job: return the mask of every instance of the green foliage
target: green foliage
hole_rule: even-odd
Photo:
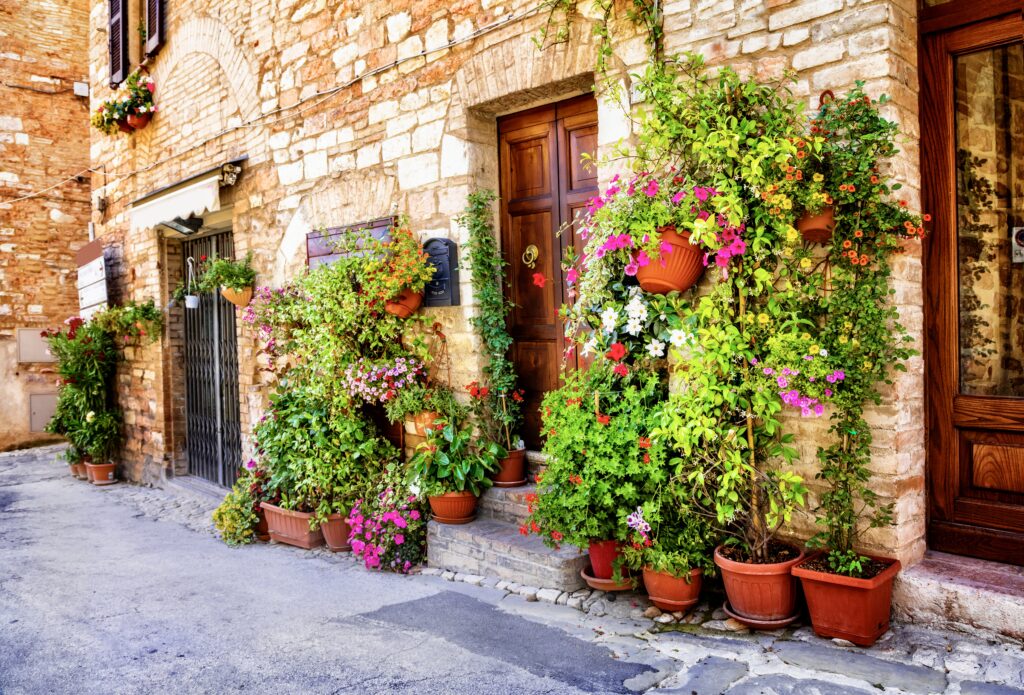
[[[463,247],[463,262],[470,268],[473,293],[478,310],[469,320],[483,344],[487,362],[483,368],[485,380],[483,396],[479,384],[468,385],[472,392],[475,387],[474,402],[474,414],[485,437],[492,441],[499,441],[508,451],[519,447],[517,432],[522,420],[521,405],[523,397],[515,395],[517,378],[514,365],[509,356],[512,340],[507,328],[508,315],[514,305],[506,299],[504,291],[506,262],[500,254],[492,221],[492,203],[495,199],[494,193],[488,189],[470,193],[465,211],[456,221],[468,231],[468,238]]]
[[[221,287],[240,291],[253,286],[256,274],[251,265],[253,252],[249,252],[243,260],[235,260],[214,256],[210,258],[203,273],[199,279],[198,284],[200,292],[213,291]]]
[[[667,484],[648,490],[645,500],[636,513],[629,541],[622,547],[626,566],[638,571],[645,567],[677,577],[686,577],[692,569],[701,569],[707,575],[714,575],[713,552],[718,536],[710,520],[693,507],[690,501],[692,491],[684,481],[672,479]],[[640,524],[646,524],[647,530]]]
[[[244,545],[254,542],[258,518],[254,510],[254,501],[250,488],[250,480],[244,474],[238,480],[222,502],[214,511],[212,516],[215,527],[220,533],[223,541],[230,546]]]
[[[130,301],[121,306],[109,307],[96,313],[90,320],[103,330],[116,337],[120,337],[126,344],[141,342],[144,338],[148,344],[154,342],[160,338],[163,327],[163,314],[152,299],[140,304],[134,301]]]
[[[126,120],[128,115],[138,114],[155,113],[157,109],[153,101],[153,93],[155,85],[150,77],[136,70],[128,76],[124,83],[111,99],[104,101],[91,116],[90,121],[95,128],[108,135],[115,133],[118,129],[118,125]]]
[[[607,362],[597,362],[588,370],[569,373],[564,386],[547,394],[543,403],[547,468],[538,480],[538,496],[530,518],[521,531],[541,533],[546,543],[555,546],[563,541],[584,548],[592,540],[627,540],[626,517],[645,501],[650,493],[668,483],[667,448],[649,438],[654,423],[652,409],[665,395],[665,387],[659,376],[637,370],[624,377],[616,376]]]
[[[459,403],[450,389],[441,385],[429,385],[413,384],[397,391],[397,395],[385,403],[385,411],[388,418],[391,422],[399,422],[404,420],[406,416],[425,411],[431,411],[439,413],[444,421],[458,425],[466,418],[466,407]]]
[[[363,296],[376,311],[382,309],[386,302],[393,300],[404,290],[421,293],[437,269],[427,261],[427,255],[409,227],[407,219],[403,217],[391,231],[389,241],[381,242],[368,234],[351,233],[343,237],[341,252],[356,255],[359,259],[359,284]]]
[[[458,428],[450,422],[438,429],[428,429],[428,439],[418,446],[416,453],[409,463],[409,476],[412,486],[418,487],[424,495],[435,496],[457,491],[468,491],[478,496],[492,484],[487,474],[497,471],[499,459],[507,455],[506,451],[495,442],[488,441],[473,443],[472,429]]]

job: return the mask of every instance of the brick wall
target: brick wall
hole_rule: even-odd
[[[17,328],[30,328],[36,332],[78,313],[74,252],[86,242],[89,217],[89,181],[63,183],[31,199],[15,200],[42,190],[89,167],[87,99],[73,96],[72,82],[86,80],[87,0],[64,0],[56,4],[6,3],[0,10],[0,236],[0,393],[0,451],[53,437],[29,431],[29,394],[56,393],[56,379],[51,365],[18,363]]]
[[[318,225],[343,225],[398,211],[407,212],[418,234],[465,240],[453,219],[474,187],[498,188],[495,116],[590,90],[596,53],[587,11],[572,27],[571,41],[539,53],[532,43],[544,19],[533,3],[466,0],[454,3],[375,0],[359,4],[304,0],[176,0],[169,2],[167,44],[148,68],[155,78],[161,111],[146,130],[134,136],[93,136],[93,161],[107,165],[106,177],[94,176],[94,187],[112,202],[107,214],[94,218],[109,240],[124,240],[129,201],[145,192],[240,155],[247,155],[244,177],[233,189],[233,225],[238,252],[253,250],[260,283],[277,284],[303,268],[305,234]],[[794,91],[816,106],[816,95],[825,88],[842,90],[862,78],[871,94],[894,97],[886,112],[904,127],[904,153],[893,165],[913,205],[919,198],[915,3],[911,0],[674,0],[664,3],[666,42],[669,51],[698,50],[714,64],[727,64],[770,80],[792,67],[800,75]],[[876,431],[875,464],[884,497],[897,501],[897,526],[869,534],[869,546],[912,562],[923,552],[924,512],[923,390],[919,357],[887,394],[887,403],[870,414]],[[147,441],[129,455],[171,464],[168,452],[180,450],[181,427],[167,357],[154,348],[136,357],[139,363],[122,382],[122,395],[146,410],[145,394],[165,394],[148,421]],[[466,322],[474,303],[464,275],[463,307],[428,310],[450,339],[453,385],[463,385],[478,375],[477,343]],[[124,241],[125,264],[138,270],[126,291],[134,297],[166,300],[169,281],[161,276],[157,240],[148,232]],[[912,335],[921,336],[921,272],[918,248],[898,260],[894,282],[901,314]],[[242,416],[246,431],[263,410],[267,387],[256,364],[251,336],[241,327],[240,342]],[[626,21],[614,25],[615,55],[612,64],[625,84],[646,58],[643,38]],[[98,99],[104,95],[107,78],[105,1],[93,0],[90,35],[91,78]],[[630,136],[630,124],[615,104],[599,94],[599,152]],[[815,450],[825,424],[798,422],[803,473],[813,479]],[[522,16],[457,46],[448,45],[504,18]],[[807,516],[795,523],[793,532],[806,536],[813,529]]]

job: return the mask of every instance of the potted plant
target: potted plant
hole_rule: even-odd
[[[205,289],[212,289],[219,286],[222,296],[237,307],[243,308],[247,306],[252,299],[255,276],[255,271],[251,266],[252,252],[249,252],[243,260],[238,261],[215,256],[211,258],[199,282],[200,288]]]
[[[124,84],[124,90],[129,98],[125,120],[132,130],[140,130],[146,127],[157,110],[153,100],[153,94],[155,90],[155,84],[150,76],[144,75],[139,71],[135,71],[128,76]]]
[[[269,477],[268,472],[257,465],[256,460],[250,460],[241,468],[241,473],[229,493],[213,513],[214,526],[221,534],[221,538],[226,544],[234,546],[248,544],[257,540],[266,542],[270,539],[265,513],[261,506],[264,501],[274,504],[280,501],[270,494],[266,487]]]
[[[643,582],[652,604],[666,611],[686,611],[698,602],[704,575],[714,575],[713,552],[715,533],[709,520],[690,505],[690,491],[684,481],[672,481],[668,484],[651,490],[652,495],[625,520],[631,534],[622,548],[625,563],[631,570],[642,572]]]
[[[112,451],[121,438],[121,417],[119,412],[111,410],[100,412],[90,411],[86,413],[84,420],[71,435],[72,440],[85,451],[89,458],[86,465],[90,482],[99,487],[116,483],[116,464],[109,459]]]
[[[407,573],[422,562],[425,554],[427,530],[426,517],[420,496],[410,490],[406,482],[404,466],[395,462],[386,464],[384,473],[366,497],[357,500],[346,520],[351,529],[349,539],[353,552],[362,559],[368,569],[389,570],[401,573]]]
[[[464,524],[474,519],[480,494],[491,485],[489,474],[497,468],[498,460],[505,452],[495,442],[486,442],[474,447],[472,432],[469,428],[457,428],[453,423],[446,423],[442,428],[428,430],[427,440],[419,445],[414,456],[409,463],[410,486],[418,489],[427,496],[434,520],[446,524]]]
[[[391,422],[406,422],[406,431],[425,438],[427,429],[440,427],[445,423],[460,423],[465,416],[465,408],[456,401],[451,389],[441,385],[428,385],[417,383],[412,383],[396,390],[396,395],[385,402],[385,413]]]
[[[140,346],[144,340],[149,344],[159,339],[163,328],[163,314],[152,299],[141,303],[131,300],[119,306],[111,306],[95,313],[91,320],[100,328],[121,341],[122,346]]]
[[[472,288],[478,311],[469,320],[484,347],[486,362],[483,367],[484,384],[474,381],[466,386],[471,399],[470,406],[476,423],[485,439],[499,443],[508,454],[500,460],[500,468],[494,476],[494,485],[500,487],[514,487],[526,484],[525,447],[517,431],[522,422],[523,391],[516,388],[517,378],[513,362],[509,357],[512,340],[507,328],[507,321],[512,305],[504,293],[505,262],[498,249],[492,221],[491,205],[495,198],[493,191],[483,190],[469,194],[466,210],[456,221],[468,231],[468,240],[463,248],[465,261],[471,272]]]
[[[434,274],[435,268],[428,260],[427,255],[409,227],[407,220],[403,218],[392,230],[388,241],[381,242],[367,238],[368,249],[361,277],[362,289],[369,301],[376,304],[382,304],[385,311],[403,319],[409,318],[417,311],[422,303],[424,288]]]
[[[665,395],[665,385],[657,374],[629,367],[618,348],[586,370],[568,374],[564,386],[547,394],[543,407],[547,469],[537,477],[537,495],[530,500],[530,517],[520,530],[524,533],[538,533],[552,547],[565,543],[590,550],[591,568],[584,570],[583,577],[590,585],[606,590],[628,589],[632,584],[623,577],[622,545],[628,538],[627,518],[643,501],[643,490],[668,482],[665,464],[666,449],[650,439],[653,410],[649,407]]]

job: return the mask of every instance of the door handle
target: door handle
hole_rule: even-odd
[[[536,267],[536,263],[539,258],[539,251],[537,246],[533,244],[529,244],[522,255],[522,263],[532,270]]]

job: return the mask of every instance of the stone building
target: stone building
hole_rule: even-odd
[[[501,246],[514,266],[531,245],[557,278],[559,252],[554,230],[614,172],[584,170],[575,154],[588,151],[600,157],[630,133],[630,121],[604,90],[594,91],[598,10],[581,2],[566,41],[540,51],[534,43],[549,14],[538,2],[475,0],[455,3],[306,0],[93,0],[88,28],[93,106],[136,66],[153,76],[160,111],[146,128],[129,135],[92,135],[93,221],[121,276],[117,290],[126,298],[166,303],[189,255],[253,252],[260,284],[277,285],[308,265],[312,229],[353,225],[404,212],[421,238],[465,239],[454,219],[476,187],[499,191]],[[875,430],[873,463],[882,497],[895,503],[895,525],[868,533],[866,550],[897,557],[906,565],[896,600],[905,615],[954,620],[1017,633],[1024,604],[1024,549],[1024,392],[1020,383],[1022,265],[1012,260],[1010,231],[1021,222],[1021,20],[1020,3],[926,0],[669,0],[661,4],[666,51],[692,51],[767,80],[796,70],[796,93],[814,105],[822,90],[842,91],[862,79],[869,93],[893,97],[885,112],[902,126],[902,152],[894,167],[912,207],[924,207],[936,217],[933,237],[898,260],[893,280],[899,312],[921,351],[868,416]],[[129,435],[122,472],[150,484],[190,472],[223,483],[237,463],[266,398],[252,337],[228,308],[211,306],[197,319],[173,308],[161,343],[130,350],[117,384]],[[474,573],[504,575],[526,583],[569,582],[574,558],[553,556],[516,538],[513,520],[525,511],[520,493],[491,492],[483,505],[488,518],[471,527],[431,531],[431,560]],[[542,308],[516,315],[516,358],[536,393],[555,385],[550,358],[557,353],[557,327],[558,282],[545,289],[521,282],[511,290],[519,304]],[[982,223],[990,227],[982,270],[975,301],[956,288],[971,284],[955,253],[982,232],[958,225],[955,151],[974,149],[997,191]],[[460,307],[426,309],[446,327],[457,386],[475,378],[480,367],[466,319],[474,307],[465,276]],[[610,28],[614,49],[609,68],[629,93],[630,76],[649,59],[644,37],[619,11]],[[825,423],[796,423],[804,475],[813,481],[816,447]],[[956,342],[967,315],[992,311],[977,319],[990,367],[974,361],[976,346]],[[803,517],[791,531],[806,538],[813,522]]]
[[[56,378],[39,331],[78,313],[79,299],[76,284],[76,253],[87,241],[90,216],[87,75],[87,0],[65,0],[56,4],[7,3],[0,10],[0,275],[0,427],[0,451],[54,438],[42,431],[56,403]]]

